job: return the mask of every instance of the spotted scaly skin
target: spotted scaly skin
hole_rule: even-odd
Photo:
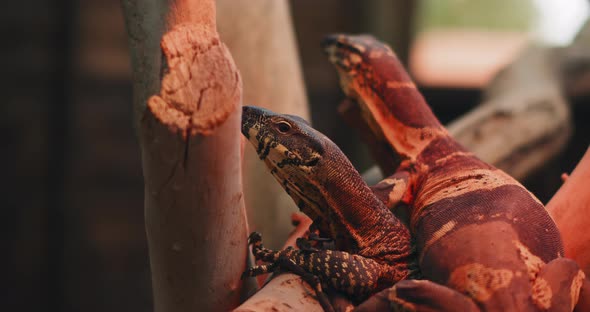
[[[373,294],[415,274],[415,260],[409,231],[371,191],[349,161],[335,144],[325,136],[311,127],[305,120],[295,116],[277,114],[261,108],[244,106],[242,120],[242,132],[257,150],[260,159],[264,161],[272,174],[297,204],[303,213],[311,217],[322,235],[334,240],[335,250],[300,250],[290,249],[275,251],[262,248],[261,237],[254,232],[250,239],[256,259],[271,263],[267,266],[252,268],[244,274],[250,276],[261,274],[282,267],[303,275],[317,276],[322,284],[349,295],[356,300],[362,300]]]
[[[323,47],[339,73],[341,85],[345,94],[359,105],[363,117],[377,139],[389,145],[401,162],[395,173],[377,186],[380,197],[392,210],[401,203],[410,207],[410,229],[415,240],[424,281],[403,281],[373,297],[358,309],[365,311],[387,307],[394,310],[415,311],[425,309],[444,311],[485,311],[572,311],[578,302],[582,285],[587,282],[583,273],[573,261],[563,258],[563,247],[558,229],[537,198],[507,174],[480,160],[454,140],[436,118],[390,48],[369,36],[334,35],[324,40]]]

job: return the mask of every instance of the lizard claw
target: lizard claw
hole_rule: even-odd
[[[332,241],[332,239],[331,238],[327,238],[321,237],[317,234],[315,233],[310,233],[308,237],[308,240],[319,242],[325,242]]]
[[[249,277],[251,277],[251,273],[250,270],[245,270],[241,275],[240,280],[243,280]]]
[[[262,236],[260,233],[256,232],[253,232],[249,235],[248,240],[248,245],[252,245],[262,241]]]
[[[297,238],[296,242],[296,246],[302,251],[307,252],[315,252],[320,250],[312,246],[309,240],[304,238]]]

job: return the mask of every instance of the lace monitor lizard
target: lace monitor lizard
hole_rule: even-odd
[[[420,270],[425,280],[405,280],[371,298],[358,308],[367,311],[384,309],[420,311],[590,311],[588,281],[575,262],[563,257],[563,247],[558,229],[538,199],[507,174],[480,160],[454,140],[436,118],[390,48],[369,36],[334,35],[325,39],[322,45],[338,72],[343,92],[359,105],[362,115],[374,135],[388,144],[401,159],[401,163],[393,175],[382,182],[376,189],[388,206],[393,209],[401,202],[410,207],[410,229],[416,245]]]
[[[244,106],[242,114],[242,132],[257,150],[258,155],[266,164],[272,174],[297,204],[301,211],[314,220],[314,225],[323,236],[331,238],[334,242],[334,250],[319,249],[311,247],[298,241],[299,250],[290,248],[278,251],[269,250],[262,246],[260,233],[252,233],[249,239],[256,259],[271,263],[251,268],[244,272],[244,276],[254,276],[273,271],[279,268],[286,269],[300,275],[315,288],[320,302],[325,310],[331,310],[331,306],[323,291],[324,285],[361,300],[404,279],[416,274],[416,259],[412,247],[410,234],[406,226],[375,196],[349,161],[334,143],[299,117],[278,114],[262,108]]]

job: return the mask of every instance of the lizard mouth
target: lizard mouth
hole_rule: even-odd
[[[260,112],[257,111],[258,109],[254,107],[246,106],[242,106],[242,116],[241,131],[244,136],[248,139],[250,139],[250,130],[256,129],[259,122],[259,118],[258,117]]]
[[[350,61],[350,54],[358,51],[350,50],[351,46],[346,42],[344,37],[340,35],[331,35],[324,38],[321,43],[321,46],[328,57],[329,61],[333,64],[339,69],[347,72],[351,71],[353,67]]]

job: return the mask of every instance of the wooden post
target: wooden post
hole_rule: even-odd
[[[226,47],[220,41],[216,29],[214,0],[162,0],[152,1],[122,0],[128,32],[134,77],[134,97],[135,121],[139,134],[145,183],[145,217],[151,267],[155,311],[227,311],[239,303],[241,283],[240,275],[245,268],[247,230],[242,192],[240,156],[241,82],[240,76]]]
[[[218,28],[222,39],[228,46],[242,75],[244,83],[244,104],[264,107],[278,112],[298,115],[309,120],[309,113],[306,95],[288,2],[284,0],[259,0],[245,1],[217,0]],[[244,156],[244,191],[250,226],[265,235],[265,245],[271,248],[280,248],[287,239],[293,228],[291,224],[291,214],[299,210],[292,200],[269,173],[263,162],[259,160],[255,150],[246,145]],[[273,280],[262,290],[237,309],[237,311],[262,311],[272,309],[289,309],[289,307],[312,311],[321,311],[319,304],[309,296],[311,291],[298,277],[291,274],[283,274]],[[309,222],[305,222],[299,227],[298,236],[309,227]]]

